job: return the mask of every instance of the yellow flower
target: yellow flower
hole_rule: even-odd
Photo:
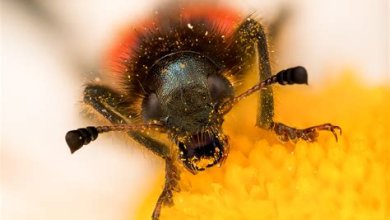
[[[243,101],[228,114],[224,127],[225,133],[230,136],[231,149],[228,158],[221,168],[215,167],[195,175],[183,170],[180,183],[181,191],[174,194],[175,205],[171,207],[164,207],[161,214],[161,219],[385,219],[390,209],[389,180],[390,143],[389,129],[390,121],[390,88],[385,86],[366,87],[354,79],[351,74],[347,74],[335,84],[325,80],[323,89],[302,86],[286,87],[275,86],[276,120],[297,127],[304,127],[329,122],[341,126],[344,132],[337,143],[330,132],[321,132],[317,143],[308,143],[300,141],[296,144],[289,143],[283,144],[278,141],[273,133],[255,127],[257,97],[253,96]],[[149,219],[163,184],[163,174],[161,180],[139,210],[137,217],[141,219]]]

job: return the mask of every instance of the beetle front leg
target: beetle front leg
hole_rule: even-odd
[[[324,130],[332,132],[337,141],[337,135],[336,130],[339,130],[341,135],[341,127],[328,123],[303,129],[298,129],[273,121],[274,111],[274,105],[272,89],[269,85],[267,89],[260,92],[260,102],[257,118],[257,126],[266,129],[274,131],[282,141],[296,141],[300,139],[310,142],[315,141],[318,135],[318,131]],[[267,79],[271,77],[271,69],[266,36],[263,28],[260,23],[248,17],[245,22],[243,22],[237,31],[235,37],[235,44],[237,48],[242,48],[241,53],[245,60],[250,58],[257,51],[259,58],[259,63],[260,81]],[[294,71],[294,68],[286,70],[286,73]],[[243,64],[248,66],[251,64],[245,63]]]
[[[178,184],[180,177],[180,173],[176,165],[175,164],[175,160],[171,158],[166,158],[165,179],[165,183],[164,188],[162,192],[159,197],[154,210],[153,212],[152,219],[155,220],[159,219],[160,214],[162,206],[165,205],[169,206],[173,205],[173,192],[175,191],[179,191]]]
[[[174,156],[166,145],[150,137],[143,133],[134,131],[131,131],[127,134],[133,139],[164,159],[166,164],[165,172],[165,184],[162,192],[159,197],[154,209],[152,217],[153,220],[157,220],[160,215],[161,209],[163,205],[173,205],[173,191],[178,191],[178,185],[180,174],[174,162]],[[113,124],[123,124],[129,122],[126,116],[132,113],[123,106],[126,102],[121,96],[111,89],[100,85],[88,85],[84,92],[84,102],[92,107],[106,118]]]
[[[272,76],[266,36],[263,29],[262,25],[253,19],[248,17],[240,26],[237,30],[234,37],[236,50],[239,50],[242,57],[244,67],[252,65],[245,60],[250,60],[255,56],[256,52],[258,53],[259,65],[258,64],[259,72],[259,77],[260,81],[267,79]],[[273,123],[274,107],[273,92],[271,87],[269,87],[265,90],[261,91],[260,95],[256,126],[266,129],[270,129]]]
[[[290,140],[291,141],[295,142],[300,139],[310,142],[313,142],[317,140],[319,130],[320,131],[331,131],[334,136],[337,142],[338,138],[336,130],[337,131],[339,131],[340,136],[342,132],[341,127],[327,123],[323,124],[301,129],[294,128],[281,123],[273,123],[272,128],[273,130],[281,141],[286,142]]]

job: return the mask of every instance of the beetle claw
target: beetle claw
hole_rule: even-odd
[[[324,130],[332,132],[336,140],[337,143],[338,139],[338,135],[337,132],[338,130],[340,136],[342,134],[342,130],[339,126],[333,125],[329,123],[324,124],[310,127],[305,129],[298,129],[291,127],[288,126],[281,123],[274,123],[273,128],[275,132],[278,136],[283,142],[287,142],[289,140],[295,143],[296,141],[300,139],[304,140],[308,142],[312,142],[316,141],[316,140],[319,135],[319,131]]]

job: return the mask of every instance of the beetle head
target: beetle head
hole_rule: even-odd
[[[219,113],[217,108],[218,104],[233,97],[233,89],[231,83],[220,73],[217,65],[210,59],[197,53],[191,52],[182,52],[168,55],[162,58],[152,66],[149,74],[148,93],[143,102],[142,114],[145,121],[154,120],[161,121],[169,131],[173,142],[177,143],[180,153],[180,158],[184,163],[186,167],[192,171],[198,171],[214,165],[220,163],[226,155],[225,147],[227,144],[226,138],[223,138],[221,129],[223,120],[223,115]]]

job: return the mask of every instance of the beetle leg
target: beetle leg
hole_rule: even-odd
[[[265,33],[263,28],[260,23],[249,17],[240,25],[234,36],[235,45],[242,55],[242,60],[250,60],[254,55],[257,51],[259,59],[259,66],[260,82],[272,76],[267,42]],[[272,87],[267,88],[260,93],[258,116],[257,114],[257,126],[261,127],[265,129],[270,129],[273,122],[274,109],[274,105]],[[245,63],[243,64],[247,66],[251,64]]]
[[[342,131],[340,127],[332,124],[328,123],[323,124],[302,129],[299,129],[291,127],[281,123],[273,123],[273,127],[272,125],[274,131],[281,141],[287,142],[288,140],[295,142],[299,139],[301,139],[310,142],[316,141],[316,139],[318,136],[318,132],[321,131],[331,131],[334,136],[336,140],[337,141],[338,141],[338,137],[336,131],[338,130],[341,136]]]
[[[120,124],[131,123],[127,115],[132,114],[122,104],[127,102],[117,93],[111,89],[107,87],[98,85],[88,85],[84,91],[84,102],[92,107],[111,122],[111,123],[116,124]],[[127,134],[133,139],[150,150],[157,155],[163,158],[167,158],[170,154],[169,147],[157,140],[148,136],[142,132],[134,131],[129,131]]]
[[[152,219],[155,220],[159,219],[160,214],[162,206],[164,205],[171,206],[173,205],[173,191],[179,191],[178,184],[180,177],[180,173],[176,165],[175,164],[174,159],[170,158],[166,158],[165,179],[165,183],[164,188],[158,199],[152,215]]]
[[[165,183],[164,188],[158,199],[152,217],[155,220],[159,219],[160,212],[163,205],[173,205],[173,191],[178,189],[178,183],[180,176],[179,170],[175,167],[173,156],[168,147],[164,144],[140,132],[131,131],[127,134],[136,141],[144,146],[159,156],[165,159],[166,165]],[[92,107],[106,118],[113,124],[123,124],[129,121],[125,115],[132,113],[120,106],[125,102],[119,94],[107,87],[96,85],[88,85],[84,91],[84,102]]]
[[[286,141],[290,140],[294,141],[301,139],[311,142],[315,140],[318,135],[318,131],[325,130],[331,131],[337,140],[336,130],[339,130],[341,135],[341,128],[337,126],[328,123],[303,129],[298,129],[279,123],[273,121],[274,111],[274,105],[272,88],[268,87],[266,90],[262,90],[260,94],[260,103],[257,118],[257,126],[265,129],[272,130],[277,134],[282,141]],[[266,36],[263,27],[258,22],[248,17],[240,26],[237,31],[235,37],[235,44],[240,48],[244,48],[240,50],[244,60],[250,58],[256,50],[259,56],[259,60],[260,82],[272,76]],[[245,65],[251,65],[246,63]]]

